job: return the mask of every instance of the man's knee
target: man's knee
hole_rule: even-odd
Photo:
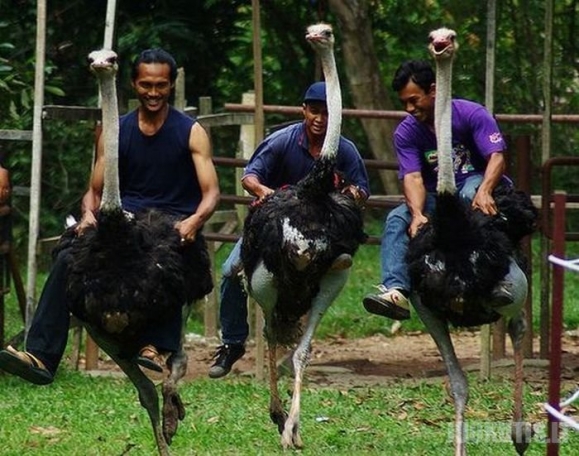
[[[391,210],[388,214],[386,218],[386,225],[391,224],[400,223],[404,224],[408,224],[411,218],[411,215],[406,204],[402,204]]]

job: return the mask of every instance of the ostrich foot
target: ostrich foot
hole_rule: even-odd
[[[284,450],[292,448],[299,449],[303,448],[303,443],[300,436],[299,431],[299,427],[298,423],[289,423],[289,420],[285,425],[284,430],[282,434],[281,440],[281,444]]]
[[[512,440],[518,455],[523,456],[531,441],[534,434],[534,429],[530,423],[518,421],[512,423],[511,434],[511,438]]]
[[[173,388],[164,384],[162,393],[163,395],[163,408],[162,412],[163,424],[163,434],[169,446],[172,442],[172,437],[176,434],[179,422],[183,420],[185,416],[185,407],[177,391]]]
[[[281,409],[275,410],[271,409],[273,410],[270,410],[270,418],[273,423],[277,425],[279,434],[282,434],[284,431],[285,423],[287,418],[287,414],[282,410]]]

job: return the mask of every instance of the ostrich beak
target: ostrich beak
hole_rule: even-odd
[[[430,46],[431,47],[431,51],[434,55],[438,56],[455,50],[454,43],[450,40],[442,40],[438,41],[433,41]]]

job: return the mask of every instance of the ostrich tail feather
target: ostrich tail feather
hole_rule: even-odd
[[[527,193],[516,189],[509,185],[501,184],[494,189],[493,193],[499,213],[497,220],[497,224],[498,228],[504,231],[514,244],[518,244],[525,236],[533,234],[538,228],[539,213],[536,207]]]

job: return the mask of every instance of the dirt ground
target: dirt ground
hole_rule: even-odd
[[[446,372],[437,348],[429,335],[421,333],[401,334],[390,337],[379,335],[361,339],[349,339],[335,338],[327,340],[314,340],[312,351],[312,360],[306,372],[307,382],[312,385],[344,387],[380,384],[390,381],[410,380],[444,376]],[[206,376],[212,362],[211,355],[217,344],[193,337],[188,339],[187,348],[189,359],[188,373],[185,380]],[[480,366],[480,333],[476,331],[463,331],[452,335],[456,352],[465,370],[478,370]],[[563,382],[576,382],[579,377],[579,331],[566,332],[563,339],[562,378]],[[531,359],[526,361],[525,376],[527,382],[536,383],[547,383],[549,371],[548,360]],[[255,344],[249,343],[245,356],[234,365],[231,375],[255,375]],[[493,363],[493,375],[512,376],[512,350],[507,336],[507,358]],[[539,350],[539,342],[537,338],[534,342],[534,353],[537,358]]]
[[[309,386],[344,388],[377,385],[383,385],[388,382],[413,381],[427,379],[438,381],[447,374],[439,352],[430,335],[417,332],[413,333],[398,333],[393,336],[377,335],[359,339],[334,338],[314,341],[312,348],[312,360],[305,373],[305,380]],[[191,334],[187,336],[186,348],[189,359],[187,374],[181,382],[200,378],[207,378],[209,368],[213,362],[212,356],[219,342]],[[579,330],[565,332],[562,341],[561,381],[566,390],[575,390],[579,382]],[[460,331],[452,334],[455,350],[465,371],[480,371],[480,331]],[[527,383],[546,386],[549,380],[549,360],[538,359],[539,341],[537,337],[534,341],[533,358],[525,360],[524,376]],[[246,354],[234,366],[229,376],[254,376],[256,371],[256,344],[248,341]],[[512,351],[508,337],[506,339],[506,358],[492,362],[492,376],[512,378],[513,368]],[[90,371],[94,375],[122,374],[114,362],[108,358],[105,362],[101,359],[97,371]],[[165,375],[147,371],[153,380],[161,380]],[[84,360],[82,355],[79,368],[84,370]],[[292,365],[288,358],[286,366]],[[101,357],[107,358],[102,351]]]

